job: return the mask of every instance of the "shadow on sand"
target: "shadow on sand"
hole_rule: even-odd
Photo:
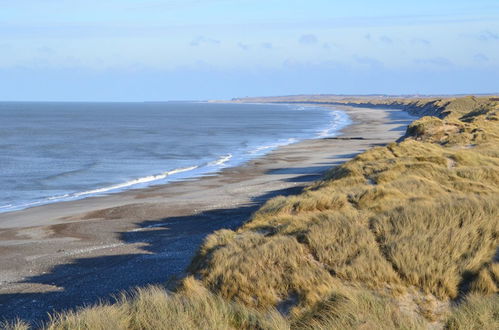
[[[18,318],[28,321],[37,326],[48,319],[48,313],[55,311],[62,311],[103,301],[114,301],[113,295],[136,287],[151,284],[165,284],[170,280],[183,276],[186,269],[199,246],[207,235],[219,229],[236,229],[249,219],[254,212],[267,200],[278,195],[299,194],[303,187],[295,187],[287,189],[273,191],[257,197],[249,205],[230,209],[218,209],[187,216],[141,221],[135,230],[119,233],[119,240],[125,244],[140,244],[142,253],[102,256],[90,258],[78,258],[69,263],[55,266],[50,272],[24,279],[21,283],[34,283],[46,285],[49,291],[45,292],[28,293],[0,294],[0,320],[10,320]]]

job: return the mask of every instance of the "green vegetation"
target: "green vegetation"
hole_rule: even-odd
[[[101,305],[55,316],[47,325],[47,329],[193,329],[197,328],[212,329],[419,329],[435,328],[458,329],[499,329],[499,269],[498,256],[499,230],[499,103],[490,97],[453,99],[357,99],[329,100],[336,103],[369,105],[369,103],[402,106],[439,116],[421,118],[410,125],[404,141],[374,148],[331,170],[325,179],[311,186],[299,196],[277,197],[267,202],[246,224],[236,231],[222,230],[208,236],[190,268],[191,276],[185,279],[174,294],[157,287],[142,289],[112,305]],[[305,98],[296,101],[311,101]]]

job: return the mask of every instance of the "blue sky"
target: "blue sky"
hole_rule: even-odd
[[[242,96],[277,95],[309,93],[356,94],[384,93],[395,94],[486,93],[499,91],[499,0],[436,0],[403,1],[267,0],[99,0],[20,0],[12,1],[0,0],[0,100],[135,101],[226,98]]]

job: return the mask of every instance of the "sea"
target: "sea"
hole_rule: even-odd
[[[98,103],[0,102],[0,212],[9,212],[50,203],[74,200],[103,195],[214,174],[225,168],[240,165],[247,161],[266,154],[279,147],[307,139],[338,136],[340,130],[350,124],[350,118],[343,111],[312,106],[281,104],[241,104],[198,102]]]

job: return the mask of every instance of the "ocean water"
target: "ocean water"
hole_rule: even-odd
[[[339,130],[349,124],[349,117],[343,112],[323,108],[294,105],[190,103],[186,102],[144,103],[38,103],[0,102],[0,212],[7,212],[59,201],[75,200],[91,196],[101,195],[215,173],[226,167],[239,165],[253,158],[263,155],[280,146],[306,139],[338,135]]]

